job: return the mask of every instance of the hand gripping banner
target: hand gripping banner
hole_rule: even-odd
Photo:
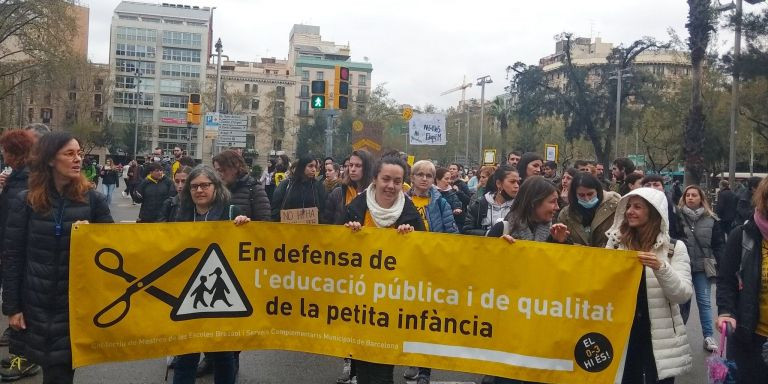
[[[356,234],[341,226],[249,222],[238,228],[229,222],[142,224],[85,224],[73,228],[70,269],[70,323],[74,366],[150,358],[194,352],[263,349],[280,349],[363,359],[368,361],[480,373],[546,383],[613,383],[627,343],[642,269],[634,252],[520,241],[510,245],[503,239],[428,233],[397,234],[393,229],[365,228]]]

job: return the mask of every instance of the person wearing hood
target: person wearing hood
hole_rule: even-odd
[[[768,178],[763,178],[752,194],[755,211],[751,218],[731,231],[727,241],[725,255],[722,259],[719,267],[716,293],[718,316],[716,324],[719,330],[726,323],[734,329],[733,336],[728,338],[727,349],[729,359],[733,359],[737,365],[736,382],[750,384],[763,384],[768,382],[768,363],[761,358],[761,350],[767,345],[768,337]]]
[[[279,184],[273,195],[272,208],[272,220],[279,222],[281,216],[280,211],[282,210],[317,207],[319,213],[323,212],[326,199],[326,194],[322,182],[315,180],[318,168],[318,161],[308,157],[303,157],[298,160],[294,172]]]
[[[163,203],[171,196],[174,188],[170,180],[164,176],[164,170],[162,164],[158,163],[151,163],[147,165],[148,174],[136,189],[135,193],[137,201],[141,203],[141,206],[137,222],[146,223],[150,223],[158,221]]]
[[[345,226],[356,232],[365,227],[391,228],[396,229],[398,233],[405,235],[413,231],[425,231],[424,222],[413,203],[403,194],[403,184],[407,168],[406,163],[398,157],[385,157],[378,161],[373,170],[373,181],[364,193],[356,197],[348,207]],[[356,360],[357,383],[364,384],[393,383],[393,365],[376,363]]]
[[[570,230],[570,239],[573,243],[593,247],[604,248],[607,242],[606,231],[612,226],[616,209],[621,196],[617,193],[610,191],[605,191],[601,182],[591,174],[581,172],[570,182],[569,195],[569,201],[577,202],[564,207],[560,212],[557,221],[566,225]]]
[[[513,200],[517,194],[520,187],[520,178],[518,173],[513,167],[506,165],[500,165],[493,173],[486,183],[486,193],[478,196],[474,203],[470,205],[469,211],[463,228],[462,233],[470,235],[485,236],[489,229],[495,224],[505,218],[511,208]]]
[[[521,183],[525,181],[529,177],[537,175],[541,175],[542,171],[543,161],[542,157],[536,153],[532,152],[528,152],[523,154],[520,161],[517,165],[517,170],[519,175],[521,179]]]
[[[680,217],[688,242],[688,251],[691,262],[691,273],[704,340],[704,349],[710,352],[718,351],[718,346],[713,337],[714,333],[710,300],[710,284],[717,276],[716,263],[721,259],[724,251],[725,239],[716,215],[712,211],[705,193],[698,185],[689,185],[683,192],[679,201]],[[680,306],[685,320],[690,310],[690,301]]]
[[[644,266],[638,291],[635,314],[625,355],[621,363],[623,370],[623,383],[673,383],[675,377],[690,371],[692,364],[692,357],[685,326],[678,306],[689,300],[693,292],[690,269],[690,262],[685,243],[672,240],[669,235],[669,223],[666,197],[663,192],[650,188],[640,188],[627,193],[619,202],[612,228],[607,232],[608,242],[605,248],[637,251],[637,260]]]
[[[237,151],[231,150],[225,150],[212,158],[213,167],[221,178],[231,194],[231,203],[239,208],[242,213],[254,221],[271,221],[271,209],[269,200],[264,186],[248,174],[248,168],[243,157]]]
[[[431,232],[452,233],[457,233],[458,231],[451,206],[442,196],[440,191],[434,185],[436,170],[434,164],[426,160],[422,160],[415,163],[411,169],[411,174],[412,187],[406,194],[411,200],[424,221],[425,226],[427,231]]]

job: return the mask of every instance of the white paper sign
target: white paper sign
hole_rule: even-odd
[[[409,123],[409,145],[446,145],[447,137],[445,119],[445,115],[441,114],[414,114]]]

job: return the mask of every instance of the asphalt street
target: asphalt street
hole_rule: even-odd
[[[341,372],[342,362],[340,358],[293,352],[266,350],[264,351],[246,351],[242,353],[239,373],[237,383],[271,384],[276,383],[309,384],[334,384]],[[133,383],[164,383],[166,375],[165,358],[130,362],[98,365],[81,368],[76,371],[75,382],[87,384],[106,383],[122,384]],[[698,312],[694,304],[688,324],[689,339],[694,355],[694,367],[691,373],[676,379],[676,384],[701,384],[707,382],[705,360],[709,353],[704,351]],[[112,213],[116,222],[127,222],[134,221],[138,214],[139,206],[132,206],[129,199],[123,199],[118,192],[113,200]],[[433,383],[480,383],[481,375],[435,370],[432,376]],[[406,383],[402,376],[404,367],[395,367],[395,383]],[[42,375],[16,381],[25,384],[42,383]],[[198,379],[198,383],[213,383],[212,376]],[[0,326],[7,327],[7,317],[0,316]],[[8,354],[7,347],[0,348],[0,354],[4,357]],[[172,370],[168,375],[169,383],[172,378]]]

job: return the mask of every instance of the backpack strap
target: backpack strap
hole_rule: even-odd
[[[504,220],[502,221],[503,225],[503,235],[509,235],[511,230],[509,221]]]

